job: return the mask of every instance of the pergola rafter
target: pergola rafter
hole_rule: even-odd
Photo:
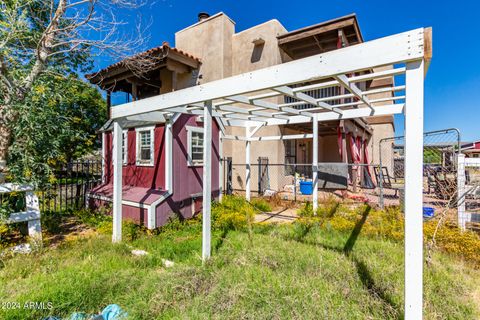
[[[324,121],[350,119],[405,113],[405,225],[405,319],[422,319],[423,281],[422,185],[423,151],[423,80],[431,55],[431,29],[420,28],[410,31],[266,68],[113,107],[111,111],[114,127],[113,141],[114,169],[113,215],[114,219],[113,241],[121,240],[122,196],[122,169],[120,141],[123,120],[130,118],[170,118],[172,114],[182,113],[203,117],[205,141],[210,141],[212,133],[212,118],[216,118],[222,130],[221,137],[245,142],[247,188],[245,197],[250,198],[250,147],[252,142],[258,143],[262,141],[292,139],[299,135],[260,137],[253,136],[261,127],[291,124],[312,123],[313,133],[300,136],[313,139],[313,158],[312,167],[315,191],[318,185],[318,123]],[[203,193],[203,235],[202,256],[205,261],[210,255],[211,152],[213,144],[204,142]],[[356,83],[393,76],[405,75],[405,85],[362,91]],[[336,94],[314,97],[311,91],[343,86],[349,93]],[[237,126],[245,128],[245,136],[225,136],[225,126]],[[392,97],[371,99],[370,95],[391,91]],[[405,65],[372,73],[377,67]],[[313,199],[314,209],[318,204],[318,194],[314,192]],[[348,98],[358,98],[360,101],[344,102]],[[404,91],[405,95],[395,95],[400,91]],[[173,172],[171,165],[165,169]],[[293,102],[286,102],[290,99],[298,100]],[[392,104],[376,105],[383,102]]]

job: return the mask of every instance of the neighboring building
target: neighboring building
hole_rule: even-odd
[[[476,141],[468,143],[463,143],[462,146],[462,153],[464,153],[466,157],[471,158],[480,158],[480,140],[478,141]]]
[[[128,99],[137,100],[283,63],[360,43],[363,39],[355,15],[350,15],[297,30],[288,32],[278,20],[272,20],[236,33],[234,21],[221,12],[212,16],[200,13],[199,21],[175,34],[175,49],[166,44],[112,65],[86,77],[107,92],[107,102],[110,109],[113,93],[125,92]],[[124,135],[127,139],[124,160],[124,211],[128,217],[141,221],[149,221],[148,225],[152,227],[162,225],[169,213],[176,212],[187,218],[200,207],[202,170],[200,161],[192,166],[191,160],[202,159],[203,136],[201,119],[193,116],[182,115],[177,119],[173,116],[169,118],[149,119],[135,118],[122,125],[128,129]],[[381,138],[394,136],[393,116],[366,119],[320,122],[319,162],[351,162],[378,163],[378,144]],[[267,158],[270,164],[300,163],[312,164],[311,138],[285,141],[252,142],[250,163],[256,163],[258,157]],[[111,200],[111,128],[108,122],[103,128],[104,172],[104,184],[91,192],[92,204]],[[381,99],[392,94],[381,89],[393,85],[392,77],[356,83],[362,91],[375,89],[375,93],[368,96],[374,105],[385,104]],[[352,94],[343,91],[339,85],[306,92],[316,99],[341,94],[343,98],[333,103],[356,108],[359,104]],[[255,136],[312,133],[312,124],[262,127]],[[172,123],[173,133],[173,181],[168,191],[166,155],[165,145],[169,145],[165,137],[166,123]],[[232,158],[234,164],[245,164],[245,148],[237,146],[245,142],[226,140],[223,144],[223,156]],[[273,102],[301,109],[312,107],[292,98],[271,98]],[[243,188],[245,169],[234,171],[233,183],[235,189]],[[226,135],[245,135],[244,128],[226,126]],[[213,158],[215,164],[212,172],[218,173],[219,147],[215,142]],[[214,127],[214,141],[218,141],[219,125]],[[213,196],[218,195],[219,185],[213,185]],[[354,148],[358,148],[359,157],[353,159]],[[142,63],[148,56],[156,59]],[[282,188],[279,183],[271,188]],[[365,70],[366,73],[379,70]],[[370,154],[374,159],[367,159]]]

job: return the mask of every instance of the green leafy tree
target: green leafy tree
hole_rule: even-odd
[[[15,159],[9,154],[12,141],[18,142],[15,148],[31,151],[34,146],[41,146],[48,158],[55,157],[54,153],[58,151],[56,147],[50,148],[46,145],[42,145],[39,141],[44,141],[55,132],[67,137],[67,130],[57,116],[55,108],[45,100],[35,100],[40,97],[61,103],[57,107],[78,105],[78,101],[71,100],[60,76],[72,83],[72,75],[89,70],[92,65],[92,52],[96,55],[107,53],[115,58],[123,58],[132,54],[143,42],[145,37],[137,32],[128,31],[132,36],[132,41],[117,29],[121,26],[127,30],[126,22],[117,19],[116,10],[121,11],[121,17],[128,19],[128,9],[134,9],[143,4],[135,0],[1,0],[0,5],[0,173],[7,165],[7,159]],[[18,130],[20,122],[24,127],[24,132],[29,132],[39,137],[38,141],[25,139],[25,134]],[[24,156],[25,168],[31,168],[36,157],[32,156],[27,160]],[[67,113],[61,115],[71,120],[76,117]],[[77,130],[89,124],[76,123]],[[79,149],[75,148],[70,151],[72,157]],[[45,163],[37,163],[36,166],[45,167]],[[68,134],[69,139],[78,136]],[[67,119],[65,123],[75,124]],[[62,142],[55,139],[54,144]],[[19,142],[27,145],[18,146]]]
[[[9,152],[9,179],[13,180],[41,185],[52,183],[54,179],[53,170],[71,160],[91,151],[96,146],[98,129],[106,120],[106,105],[99,92],[91,86],[73,76],[67,77],[60,77],[42,76],[32,88],[32,92],[19,108],[19,115],[12,128],[12,142]]]

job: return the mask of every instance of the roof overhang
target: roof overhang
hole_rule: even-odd
[[[295,59],[302,58],[328,51],[338,49],[339,34],[344,44],[340,46],[354,45],[363,42],[363,39],[355,13],[345,16],[324,22],[296,30],[277,36],[279,47],[288,54],[291,58]]]
[[[101,89],[106,90],[115,91],[115,86],[129,78],[135,77],[141,79],[148,80],[148,73],[163,68],[180,73],[184,73],[189,72],[193,69],[198,69],[200,65],[200,60],[185,52],[175,48],[170,47],[166,42],[163,45],[124,59],[105,68],[94,73],[85,75],[86,79],[93,84],[98,85]]]
[[[213,115],[226,125],[247,127],[276,125],[311,122],[314,118],[323,121],[398,114],[403,112],[404,106],[406,85],[361,91],[355,83],[386,77],[400,76],[405,74],[407,68],[401,64],[423,60],[426,70],[431,54],[431,28],[421,28],[309,57],[184,89],[112,107],[112,119],[119,120],[160,112],[166,114],[182,113],[202,116],[205,104],[212,104]],[[311,90],[335,86],[344,87],[349,94],[344,95],[355,99],[353,103],[335,104],[340,96],[330,96],[317,99],[307,94]],[[355,75],[362,71],[393,64],[396,68],[360,75]],[[274,103],[271,98],[291,96],[298,102],[286,103]],[[395,92],[391,97],[369,100],[369,96],[380,92]],[[311,104],[309,109],[295,109],[296,105],[306,104]]]

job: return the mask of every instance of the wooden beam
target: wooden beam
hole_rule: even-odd
[[[342,28],[350,26],[354,24],[354,18],[349,18],[349,19],[335,23],[317,27],[307,31],[301,32],[291,35],[286,34],[285,36],[280,36],[278,41],[279,45],[283,45],[283,44],[299,40],[304,38],[311,37],[318,34],[336,30]]]
[[[425,75],[428,70],[433,54],[433,42],[432,37],[433,39],[432,31],[432,27],[428,27],[424,29],[424,51],[425,71]]]
[[[223,79],[141,100],[117,106],[112,109],[112,118],[119,118],[138,113],[143,113],[212,100],[219,99],[226,97],[246,94],[276,87],[309,81],[314,81],[324,79],[336,74],[345,74],[378,66],[418,60],[423,59],[424,50],[423,28],[410,31],[348,47],[293,61]]]

